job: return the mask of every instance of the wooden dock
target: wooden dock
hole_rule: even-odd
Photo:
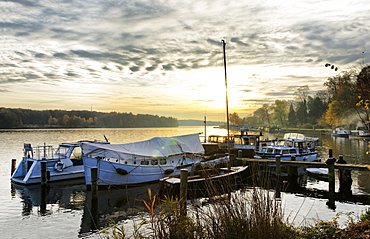
[[[331,207],[335,208],[335,170],[339,171],[338,177],[339,181],[339,190],[338,194],[343,198],[347,198],[352,196],[352,189],[351,191],[352,184],[351,171],[370,171],[370,165],[360,164],[349,164],[342,158],[344,157],[340,155],[338,160],[332,157],[332,150],[329,150],[329,158],[324,162],[318,162],[296,161],[294,157],[290,160],[280,160],[280,156],[276,156],[276,160],[270,159],[243,158],[239,157],[236,158],[237,161],[242,162],[242,164],[251,165],[274,165],[277,180],[276,185],[276,197],[280,198],[281,182],[280,178],[281,170],[281,166],[287,166],[289,176],[291,181],[296,181],[298,177],[297,169],[298,167],[313,168],[328,168],[328,179],[329,185],[328,194],[329,200],[327,204]]]

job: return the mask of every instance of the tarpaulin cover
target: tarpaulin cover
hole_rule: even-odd
[[[201,143],[199,138],[199,134],[191,134],[187,135],[168,137],[156,137],[149,140],[131,143],[123,144],[108,144],[86,143],[82,143],[81,148],[82,146],[83,153],[88,156],[96,156],[112,158],[128,159],[132,159],[133,156],[138,157],[167,157],[172,155],[176,155],[184,153],[204,153],[204,149]]]

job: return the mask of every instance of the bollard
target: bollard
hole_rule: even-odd
[[[276,198],[281,198],[281,184],[280,179],[281,169],[280,164],[281,160],[280,155],[276,155]]]
[[[328,172],[329,190],[329,200],[328,205],[330,208],[334,207],[335,195],[335,166],[334,164],[336,160],[335,158],[328,158],[325,163],[328,165]]]
[[[47,163],[46,161],[42,161],[41,164],[41,185],[47,185]]]
[[[339,184],[340,182],[339,190],[339,194],[344,197],[348,197],[352,196],[351,186],[352,184],[351,171],[346,169],[340,169],[339,172]],[[343,155],[339,155],[339,158],[337,162],[339,164],[347,164],[347,162],[343,159]]]
[[[13,175],[13,174],[16,169],[16,159],[12,159],[11,168],[11,175]]]
[[[180,174],[180,213],[181,215],[185,215],[187,214],[186,210],[187,194],[188,175],[188,170],[184,169],[181,169]]]

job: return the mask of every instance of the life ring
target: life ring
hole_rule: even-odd
[[[54,167],[55,171],[60,172],[62,172],[64,170],[65,166],[66,165],[62,162],[60,161],[56,163],[55,163]]]

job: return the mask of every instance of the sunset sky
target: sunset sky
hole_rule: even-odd
[[[370,4],[368,0],[340,1],[305,0],[300,1],[282,0],[253,1],[249,0],[234,1],[226,0],[104,0],[74,1],[9,0],[0,2],[0,47],[1,57],[0,80],[0,107],[36,109],[91,110],[103,112],[127,112],[175,117],[179,119],[202,119],[206,115],[209,120],[223,120],[225,109],[225,87],[221,39],[226,41],[228,83],[229,93],[229,111],[238,113],[240,117],[245,117],[264,104],[271,104],[277,99],[292,100],[298,87],[308,85],[311,95],[324,88],[323,84],[329,77],[337,75],[341,71],[358,68],[368,63],[370,48]],[[339,67],[338,73],[325,67],[325,63],[332,63]]]

